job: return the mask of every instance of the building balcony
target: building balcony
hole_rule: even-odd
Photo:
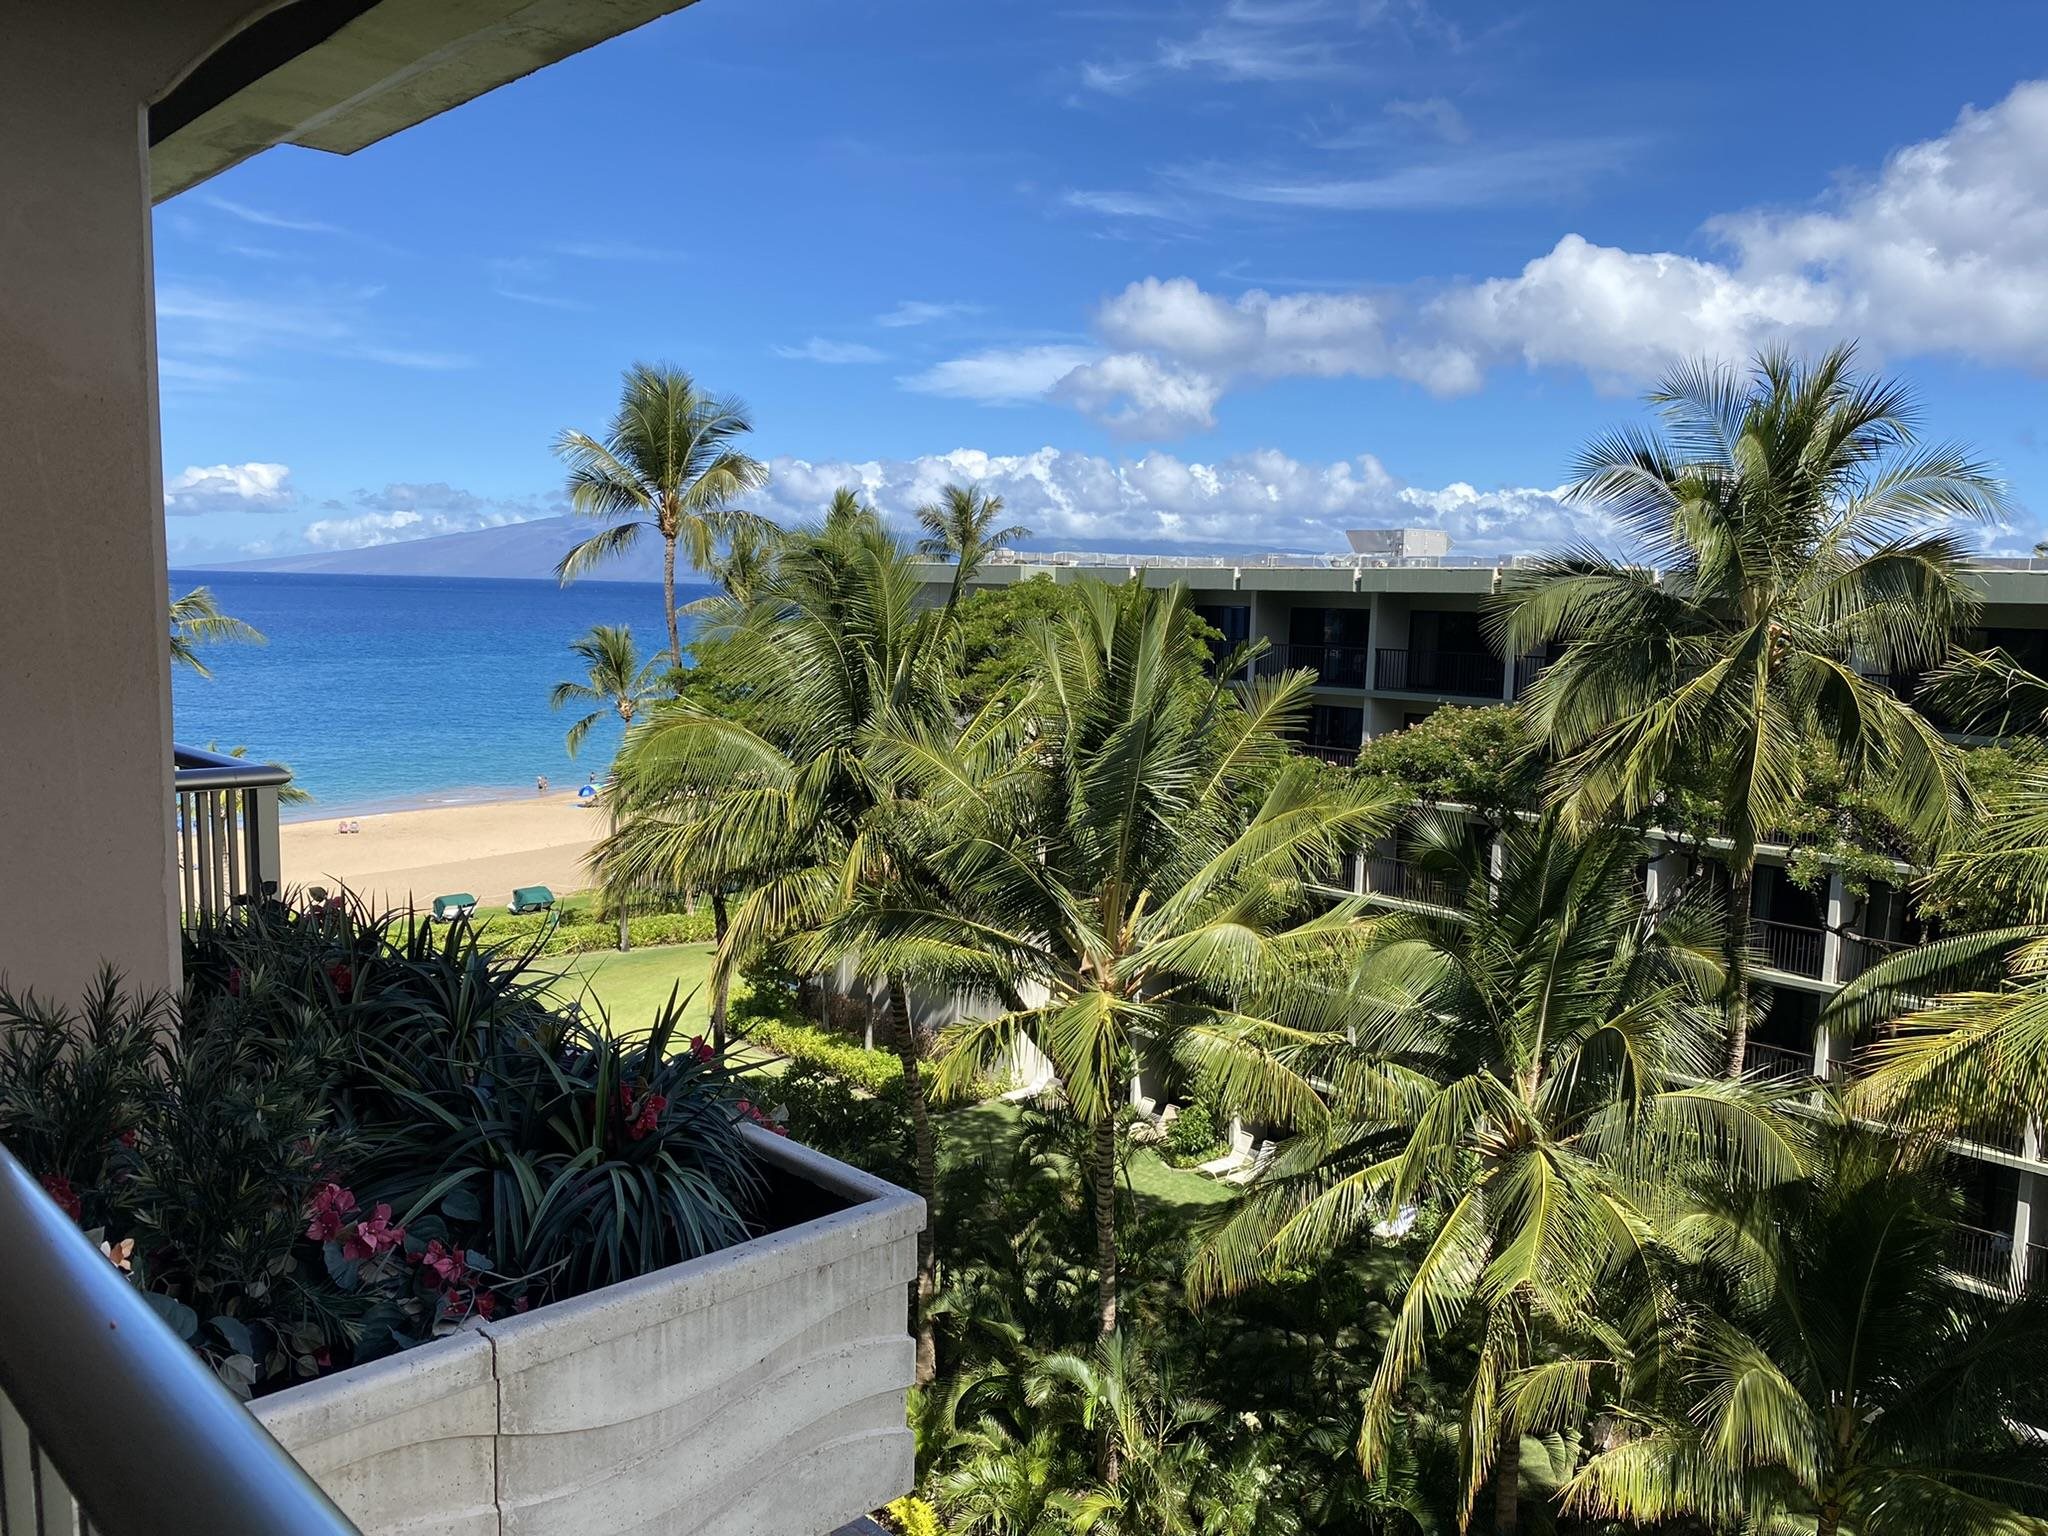
[[[1766,1081],[1794,1083],[1817,1080],[1814,1070],[1814,1055],[1811,1048],[1796,1048],[1751,1039],[1747,1042],[1745,1054],[1745,1071]]]
[[[1374,687],[1379,691],[1480,698],[1498,701],[1503,698],[1505,675],[1502,661],[1486,653],[1411,649],[1377,649]]]
[[[1355,763],[1359,749],[1356,745],[1350,746],[1324,742],[1307,741],[1294,743],[1294,749],[1301,754],[1332,765],[1348,767]]]
[[[258,896],[277,893],[279,885],[279,792],[292,781],[289,769],[181,744],[174,748],[175,837],[181,916],[186,923],[221,914]]]
[[[1443,907],[1451,907],[1461,904],[1464,894],[1462,882],[1420,870],[1410,861],[1395,857],[1374,857],[1366,860],[1364,873],[1366,894],[1404,902]]]
[[[1365,689],[1368,683],[1369,650],[1364,647],[1317,644],[1284,644],[1275,646],[1258,660],[1260,675],[1273,675],[1284,671],[1305,670],[1315,674],[1317,686],[1330,688]]]
[[[1825,932],[1819,928],[1755,918],[1752,923],[1753,944],[1767,968],[1786,974],[1817,980],[1822,977],[1825,952]]]

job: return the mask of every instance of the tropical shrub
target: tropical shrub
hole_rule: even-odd
[[[1197,1092],[1167,1127],[1161,1147],[1162,1154],[1173,1166],[1183,1166],[1202,1161],[1213,1155],[1221,1139],[1221,1123],[1214,1101],[1206,1092]]]
[[[182,996],[130,994],[106,971],[76,1010],[0,992],[0,1137],[132,1278],[171,1325],[245,1396],[391,1352],[505,1309],[520,1310],[725,1247],[760,1229],[763,1186],[739,1125],[755,1112],[707,1045],[678,1041],[675,997],[645,1031],[629,1035],[554,999],[531,951],[488,942],[471,925],[375,916],[336,900],[301,911],[277,903],[243,911],[187,936]]]
[[[523,945],[540,936],[539,953],[551,955],[591,953],[618,947],[618,922],[576,911],[555,922],[549,914],[495,915],[481,921],[486,935],[492,942]],[[632,946],[653,946],[708,942],[715,936],[713,915],[706,910],[695,913],[661,912],[628,917],[627,936]]]
[[[789,1134],[804,1144],[892,1182],[907,1185],[914,1170],[914,1144],[899,1076],[878,1092],[863,1092],[845,1078],[813,1062],[797,1060],[779,1077],[758,1087],[760,1101],[771,1108]]]
[[[1518,712],[1508,706],[1440,708],[1407,729],[1378,736],[1360,748],[1354,771],[1361,776],[1391,780],[1410,796],[1420,800],[1469,805],[1492,820],[1534,807],[1540,798],[1542,769]]]

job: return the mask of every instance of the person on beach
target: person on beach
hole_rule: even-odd
[[[536,777],[536,789],[537,793],[545,793],[548,788],[548,780],[544,774]]]

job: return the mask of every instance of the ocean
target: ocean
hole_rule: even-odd
[[[285,812],[298,819],[494,799],[533,790],[536,774],[563,788],[605,771],[619,742],[620,724],[608,715],[572,760],[563,741],[579,710],[551,711],[547,696],[557,681],[584,678],[566,646],[596,623],[628,624],[645,657],[665,646],[659,585],[592,581],[560,588],[554,581],[173,571],[173,593],[209,586],[223,611],[263,631],[267,645],[212,644],[202,651],[211,679],[174,668],[174,738],[182,744],[246,749],[250,758],[286,763],[316,803]],[[699,584],[678,593],[684,602],[709,590]]]

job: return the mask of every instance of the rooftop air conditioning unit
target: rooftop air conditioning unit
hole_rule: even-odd
[[[1352,553],[1393,560],[1440,558],[1448,555],[1452,544],[1449,535],[1440,529],[1404,529],[1347,530],[1346,535]]]

